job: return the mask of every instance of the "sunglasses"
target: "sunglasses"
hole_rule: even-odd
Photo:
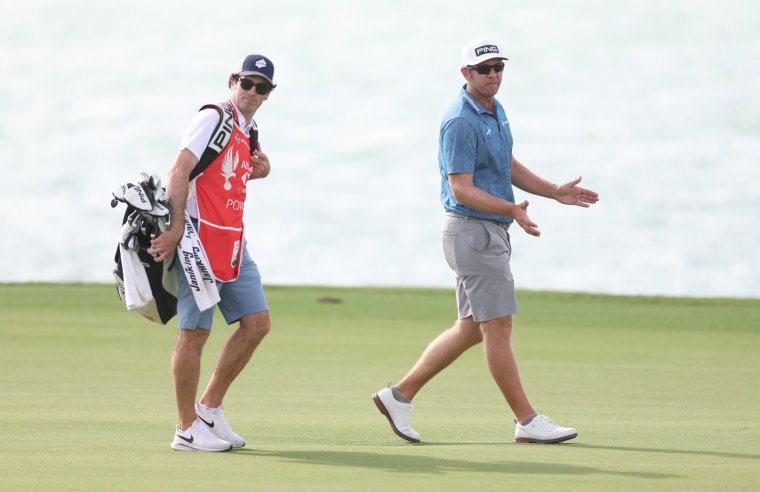
[[[483,75],[489,75],[492,69],[497,73],[501,72],[505,67],[505,62],[499,62],[492,65],[486,65],[468,66],[467,68],[470,70],[475,70],[478,74]]]
[[[243,90],[248,91],[255,87],[256,93],[261,95],[265,95],[269,93],[272,89],[271,85],[265,82],[256,83],[249,79],[244,78],[240,78],[239,81],[240,86]]]

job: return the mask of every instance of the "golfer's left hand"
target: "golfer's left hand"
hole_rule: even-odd
[[[577,186],[583,178],[579,177],[578,178],[562,185],[557,188],[554,198],[560,203],[588,208],[590,204],[594,204],[600,199],[597,193],[591,190]]]

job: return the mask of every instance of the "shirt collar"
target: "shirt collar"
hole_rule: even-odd
[[[229,99],[229,103],[234,107],[237,118],[237,122],[239,127],[247,134],[252,127],[254,127],[254,122],[253,118],[248,122],[245,121],[243,113],[241,112],[232,99]]]
[[[466,91],[468,85],[464,84],[461,90],[461,96],[467,104],[469,104],[476,113],[481,114],[485,113],[488,114],[496,114],[499,106],[499,102],[494,98],[494,111],[492,112],[484,108],[473,96]]]

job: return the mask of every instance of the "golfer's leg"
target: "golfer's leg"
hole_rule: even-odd
[[[210,332],[204,329],[197,328],[192,330],[180,329],[173,353],[171,364],[178,410],[180,430],[185,430],[190,427],[197,417],[195,409],[195,401],[200,373],[200,366],[202,350]]]
[[[472,317],[458,320],[453,327],[445,331],[430,343],[408,374],[397,384],[397,388],[404,397],[411,400],[426,383],[442,370],[449,365],[468,349],[482,341],[482,336],[477,324],[473,321]]]
[[[240,325],[227,342],[221,353],[214,372],[204,392],[202,398],[198,401],[211,408],[215,408],[221,405],[224,397],[231,384],[246,365],[257,347],[269,331],[271,326],[271,320],[268,310],[241,317]]]
[[[516,360],[514,356],[511,344],[511,338],[513,323],[513,316],[508,316],[481,323],[480,327],[482,332],[485,356],[490,373],[506,399],[510,407],[518,420],[524,420],[535,413],[524,391],[520,378]]]

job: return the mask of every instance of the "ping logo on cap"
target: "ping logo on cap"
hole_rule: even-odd
[[[265,60],[264,59],[260,59],[255,62],[255,66],[259,68],[262,68],[266,66],[267,65]]]
[[[495,45],[486,45],[475,48],[475,53],[476,57],[481,55],[490,53],[494,53],[498,54],[499,50],[497,46]]]

